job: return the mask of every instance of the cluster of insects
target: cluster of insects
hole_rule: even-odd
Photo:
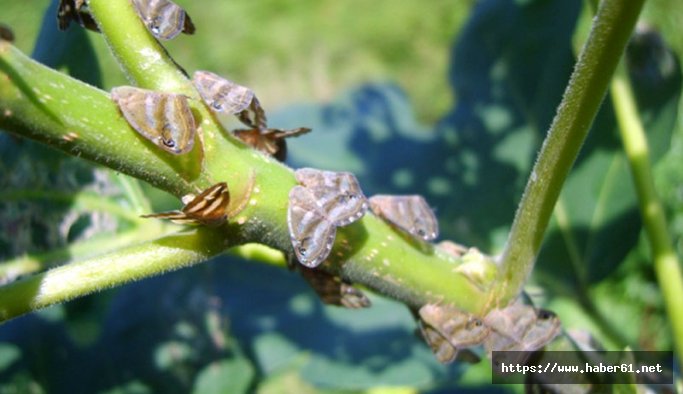
[[[324,302],[351,308],[369,307],[370,301],[364,294],[340,278],[315,268],[327,261],[335,243],[337,228],[347,226],[359,220],[370,210],[402,235],[414,242],[429,242],[437,238],[439,231],[436,216],[423,197],[416,195],[403,196],[381,195],[366,198],[354,174],[305,168],[294,171],[298,184],[289,191],[287,222],[293,252],[291,258],[296,259],[299,270]],[[422,307],[418,314],[422,335],[442,363],[454,360],[459,350],[482,344],[489,353],[494,350],[537,350],[559,333],[559,321],[553,314],[516,303],[504,309],[491,311],[483,320],[452,307],[429,304]],[[154,91],[128,86],[112,88],[111,98],[132,129],[171,155],[183,155],[193,150],[197,128],[188,97],[181,94]],[[281,161],[286,159],[286,138],[307,133],[311,130],[303,127],[290,130],[268,128],[265,111],[252,90],[207,71],[196,71],[191,80],[202,100],[211,111],[235,115],[247,128],[232,131],[234,136],[254,148]],[[245,196],[231,210],[228,186],[225,182],[216,183],[195,196],[190,195],[183,198],[184,207],[180,210],[145,215],[142,217],[168,219],[177,223],[210,226],[220,226],[244,208],[254,186],[254,176],[252,172]],[[193,34],[195,28],[189,16],[181,7],[169,0],[131,0],[141,20],[153,36],[160,40],[169,40],[182,33]],[[86,0],[60,0],[57,17],[59,28],[66,29],[72,21],[92,30],[99,31],[97,23],[90,14]]]
[[[483,345],[490,359],[492,351],[510,351],[531,352],[542,348],[560,333],[560,322],[556,315],[551,312],[526,305],[517,301],[502,309],[495,309],[490,312],[482,319],[451,306],[431,304],[425,305],[419,309],[419,322],[421,334],[441,363],[449,363],[456,359],[460,351],[474,346]]]

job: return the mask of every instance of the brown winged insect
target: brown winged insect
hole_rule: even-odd
[[[306,267],[314,268],[321,264],[330,254],[336,235],[336,227],[328,218],[326,213],[318,203],[314,194],[304,186],[295,186],[289,192],[289,205],[287,215],[287,221],[291,240],[297,260]]]
[[[197,224],[214,227],[222,225],[228,218],[232,217],[244,209],[251,195],[254,185],[254,173],[251,174],[247,188],[247,192],[234,209],[228,210],[229,205],[231,201],[230,196],[226,182],[219,182],[204,190],[197,196],[188,195],[183,198],[185,205],[181,210],[177,210],[145,215],[141,216],[145,218],[152,218],[167,219],[179,224]]]
[[[333,245],[336,234],[336,228],[350,224],[361,218],[367,210],[367,201],[361,190],[357,180],[353,174],[344,172],[322,171],[310,168],[304,168],[296,171],[295,176],[302,186],[296,186],[290,190],[287,222],[293,247],[297,258],[302,265],[313,268],[320,264],[328,257]]]
[[[485,348],[490,355],[492,351],[535,351],[546,345],[560,333],[561,325],[557,316],[552,312],[532,307],[517,301],[504,308],[491,310],[484,319],[485,324],[491,328],[491,334],[485,342]]]
[[[310,132],[310,128],[302,127],[288,130],[271,128],[261,129],[240,129],[234,130],[235,136],[247,144],[258,150],[275,157],[278,161],[282,162],[286,161],[287,149],[285,138],[297,136]]]
[[[234,130],[235,136],[254,148],[270,155],[281,161],[285,160],[287,151],[285,138],[301,135],[310,132],[309,128],[298,128],[290,130],[286,130],[267,127],[267,119],[265,113],[253,91],[248,88],[207,71],[196,71],[193,76],[193,82],[205,103],[216,112],[223,112],[236,115],[241,122],[250,128]]]
[[[175,154],[183,154],[192,150],[194,144],[195,128],[195,121],[188,103],[186,96],[178,94],[158,92],[126,86],[112,88],[111,98],[118,106],[121,112],[132,128],[147,139],[168,152]]]
[[[416,195],[399,196],[387,195],[375,195],[369,199],[370,206],[373,212],[397,228],[425,241],[430,241],[434,239],[439,235],[438,222],[432,210],[422,196]]]
[[[489,328],[478,318],[451,306],[428,304],[419,309],[419,325],[423,337],[430,347],[437,358],[442,363],[450,363],[456,358],[458,351],[468,347],[479,345],[489,336]]]
[[[359,290],[355,288],[349,283],[343,280],[338,276],[332,275],[326,272],[301,266],[300,269],[301,274],[325,304],[341,306],[353,309],[370,307],[372,302]]]
[[[182,7],[169,0],[133,0],[133,3],[140,17],[151,33],[157,38],[163,40],[169,40],[174,38],[182,32],[188,34],[194,34],[195,28],[189,16]]]
[[[99,28],[90,14],[86,0],[60,0],[57,11],[58,28],[61,30],[66,30],[72,21],[76,22],[83,27],[96,32],[99,32]]]

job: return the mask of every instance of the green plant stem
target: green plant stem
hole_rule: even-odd
[[[148,213],[152,211],[151,205],[145,196],[138,180],[124,175],[120,175],[115,178],[115,180],[119,185],[130,202],[135,213],[140,214]]]
[[[52,266],[72,260],[82,260],[97,254],[107,253],[136,243],[148,241],[161,236],[160,226],[150,223],[150,226],[140,226],[122,233],[102,235],[83,241],[70,244],[62,248],[54,249],[44,253],[30,254],[0,263],[0,283],[11,282],[18,277],[42,271]]]
[[[533,268],[545,232],[562,187],[604,98],[611,78],[635,25],[644,1],[603,0],[596,16],[589,36],[577,63],[559,107],[532,171],[519,206],[504,250],[501,256],[500,282],[504,284],[498,291],[497,302],[505,304],[518,295]]]
[[[640,209],[653,256],[655,273],[662,292],[673,335],[674,343],[680,362],[683,366],[683,276],[681,272],[681,265],[673,248],[663,208],[657,195],[651,170],[651,163],[646,135],[642,124],[638,116],[638,111],[632,90],[622,63],[612,82],[611,91],[620,133],[637,192]]]
[[[135,11],[131,1],[90,0],[89,5],[91,12],[96,19],[106,41],[119,64],[130,81],[144,88],[181,93],[196,97],[196,93],[183,73],[161,45],[149,32]]]
[[[98,291],[164,272],[170,271],[189,266],[205,260],[222,252],[226,246],[223,237],[218,236],[215,232],[198,229],[188,232],[167,236],[150,242],[128,247],[104,256],[55,268],[43,273],[0,287],[0,321],[7,320],[29,312]]]
[[[222,240],[221,245],[236,245],[249,242],[262,244],[287,253],[292,252],[286,221],[289,190],[296,184],[291,169],[243,145],[223,130],[202,102],[193,98],[189,100],[201,128],[193,151],[184,158],[170,155],[145,140],[129,127],[106,93],[36,63],[5,42],[0,42],[0,127],[15,134],[40,141],[71,154],[86,158],[118,171],[146,181],[177,196],[196,191],[222,180],[227,181],[235,205],[245,198],[247,181],[253,174],[255,184],[246,208],[230,220],[235,231],[227,232],[225,227],[207,230]],[[475,313],[486,312],[488,297],[485,286],[458,270],[459,260],[403,237],[373,214],[367,214],[363,219],[338,231],[336,245],[330,260],[319,268],[417,307],[427,302],[446,302]],[[72,282],[68,298],[87,293],[92,290],[88,283]],[[118,57],[136,56],[123,40],[115,45],[124,45]],[[102,21],[100,26],[105,34],[118,27]],[[46,287],[44,295],[52,300],[67,300],[57,295],[49,295],[51,290]],[[169,270],[161,265],[154,265],[158,271],[148,271],[150,276]],[[107,16],[106,5],[123,0],[99,2]],[[483,258],[484,272],[493,266]],[[0,298],[0,308],[5,308],[9,302]],[[38,307],[46,303],[32,303]]]
[[[98,211],[108,213],[128,222],[135,223],[139,223],[144,220],[123,207],[108,200],[97,194],[85,192],[75,193],[67,193],[55,191],[35,190],[10,190],[0,195],[0,202],[7,201],[28,201],[43,200],[55,203],[69,204],[73,210],[85,212]]]

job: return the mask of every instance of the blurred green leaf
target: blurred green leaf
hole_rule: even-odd
[[[247,393],[254,376],[254,371],[252,366],[244,359],[239,358],[215,362],[209,365],[199,372],[192,392],[196,394]]]
[[[106,390],[100,394],[148,394],[152,393],[146,386],[138,381],[134,381],[122,385],[110,390]]]
[[[93,86],[102,86],[102,79],[98,62],[94,49],[85,30],[73,21],[67,30],[63,32],[58,29],[56,20],[58,0],[53,0],[44,15],[42,25],[32,56],[35,60],[55,69],[65,68],[68,74]]]
[[[564,188],[557,208],[564,211],[565,219],[555,217],[540,255],[538,268],[545,273],[552,273],[553,278],[571,286],[578,281],[593,283],[601,280],[613,273],[616,268],[637,245],[641,224],[636,195],[631,176],[617,133],[611,102],[607,100],[593,127],[579,159]],[[648,40],[650,48],[643,48],[647,45],[636,38],[632,42],[627,53],[636,97],[647,134],[653,165],[667,153],[676,123],[681,89],[681,73],[678,61],[663,42]]]
[[[5,343],[0,343],[0,372],[6,369],[9,367],[17,360],[21,357],[21,351],[18,347],[11,344]]]

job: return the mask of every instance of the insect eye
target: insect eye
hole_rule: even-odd
[[[537,315],[539,319],[543,320],[547,320],[552,318],[553,316],[554,318],[554,313],[547,311],[543,310],[539,310]]]
[[[163,144],[166,146],[170,148],[174,148],[176,145],[175,141],[172,139],[162,139]]]
[[[307,249],[304,247],[303,246],[299,246],[297,250],[298,250],[299,254],[303,257],[305,257],[307,252]]]

